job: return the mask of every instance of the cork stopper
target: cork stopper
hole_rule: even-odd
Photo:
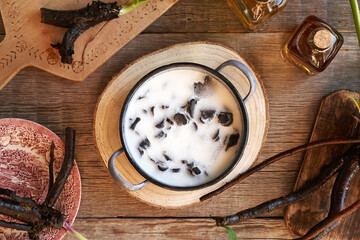
[[[257,2],[264,3],[268,3],[272,0],[256,0]]]
[[[332,36],[331,32],[326,29],[321,29],[316,32],[313,38],[313,42],[316,47],[320,49],[326,49],[330,47],[332,43]]]

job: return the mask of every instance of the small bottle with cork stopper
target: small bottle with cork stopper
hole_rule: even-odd
[[[246,28],[250,30],[253,30],[259,25],[265,21],[270,17],[282,9],[286,6],[287,0],[227,0],[229,6],[230,6]]]
[[[315,16],[308,16],[291,36],[289,40],[286,43],[281,52],[282,56],[289,61],[299,67],[312,74],[324,71],[339,51],[343,43],[343,36],[338,31],[328,24]]]

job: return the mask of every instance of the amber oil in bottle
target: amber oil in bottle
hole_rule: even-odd
[[[286,6],[287,0],[227,0],[229,6],[230,6],[246,28],[250,30],[254,30],[257,26],[265,21],[270,17],[282,9]]]
[[[281,53],[283,57],[290,62],[311,74],[324,71],[336,55],[343,43],[343,36],[338,31],[322,20],[314,16],[308,16],[303,22],[295,31],[291,36],[282,49]]]

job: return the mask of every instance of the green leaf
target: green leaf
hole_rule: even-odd
[[[360,13],[358,4],[358,0],[350,0],[350,3],[352,10],[354,21],[355,26],[358,38],[359,44],[360,46]]]
[[[234,231],[234,230],[229,227],[225,226],[221,226],[224,228],[228,231],[229,236],[229,240],[237,240],[237,237]]]
[[[130,12],[137,7],[146,2],[148,1],[146,0],[130,0],[128,3],[121,6],[122,7],[120,11],[120,15],[122,15]]]
[[[357,107],[359,111],[360,114],[360,105],[358,101],[353,97],[349,97],[355,102],[355,104]]]

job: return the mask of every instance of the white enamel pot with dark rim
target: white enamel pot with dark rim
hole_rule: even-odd
[[[119,126],[121,142],[123,147],[117,150],[110,158],[108,162],[108,168],[111,175],[118,185],[128,191],[137,191],[144,187],[150,182],[156,185],[172,190],[194,190],[207,187],[216,183],[228,175],[234,168],[240,160],[248,140],[249,127],[248,116],[245,104],[249,100],[256,90],[256,82],[254,74],[252,72],[247,66],[240,62],[235,60],[228,60],[215,69],[215,70],[203,65],[185,62],[169,64],[158,68],[149,73],[136,83],[129,93],[122,108]],[[126,143],[123,130],[124,128],[125,117],[124,116],[130,101],[136,92],[144,82],[165,71],[180,68],[190,68],[197,71],[205,72],[210,75],[225,83],[234,95],[239,105],[243,123],[243,127],[241,135],[242,137],[241,142],[235,156],[229,165],[221,174],[209,181],[200,185],[194,186],[171,186],[158,181],[151,176],[148,175],[135,161],[126,147]],[[116,169],[115,164],[116,157],[125,152],[127,158],[133,166],[146,180],[138,184],[131,184],[121,177]],[[242,98],[237,90],[229,80],[220,73],[222,69],[229,66],[234,67],[241,71],[246,77],[250,84],[250,89],[246,96]]]

